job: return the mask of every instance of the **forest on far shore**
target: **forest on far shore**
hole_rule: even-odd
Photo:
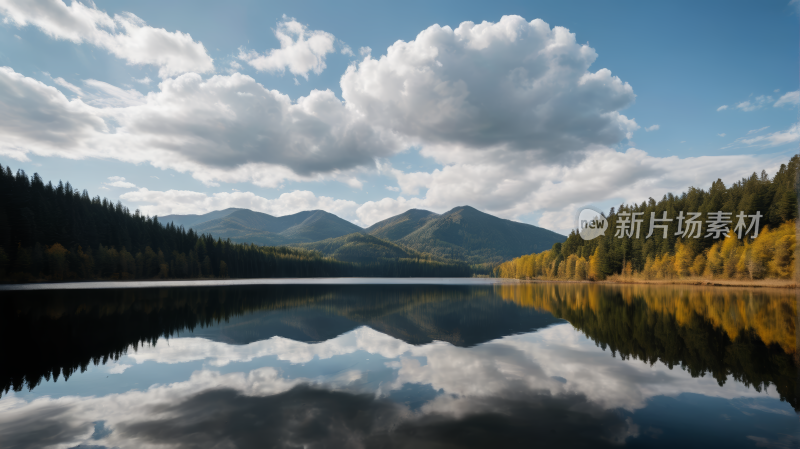
[[[296,248],[262,246],[232,242],[159,222],[158,218],[143,215],[137,210],[133,212],[119,202],[115,203],[76,189],[69,183],[45,183],[37,173],[30,177],[21,169],[14,174],[10,167],[0,166],[0,282],[19,283],[41,281],[218,278],[307,277],[470,277],[472,272],[466,263],[417,257],[382,259],[358,263],[346,262],[323,256],[320,252]]]
[[[496,277],[523,279],[583,280],[626,279],[672,279],[686,277],[700,277],[718,279],[789,279],[793,277],[797,211],[796,179],[800,165],[800,156],[794,155],[771,179],[765,170],[727,186],[718,178],[708,190],[692,188],[680,195],[667,194],[658,202],[652,198],[640,204],[621,204],[618,209],[612,208],[606,217],[608,228],[605,234],[591,240],[585,240],[575,231],[571,232],[566,242],[554,244],[550,250],[519,257],[499,265],[493,270]],[[729,214],[728,235],[709,236],[708,218],[721,211]],[[698,239],[694,232],[687,234],[688,228],[676,219],[682,213],[687,214],[698,211],[704,222]],[[756,234],[754,228],[740,237],[735,231],[737,215],[742,214],[748,218],[745,224],[750,225],[754,215],[760,215]],[[618,229],[628,227],[633,213],[641,213],[640,234]],[[648,237],[652,217],[661,218],[665,215],[673,221],[660,221],[652,223],[666,226],[666,239],[663,228],[656,228],[652,236]],[[620,227],[621,220],[629,222]]]

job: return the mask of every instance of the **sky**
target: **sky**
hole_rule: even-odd
[[[59,180],[150,215],[197,214],[238,206],[279,216],[320,208],[364,227],[412,208],[443,212],[466,204],[493,215],[567,233],[582,206],[610,207],[684,191],[691,186],[705,188],[718,178],[729,184],[762,169],[772,174],[798,150],[798,90],[800,26],[797,2],[700,2],[496,1],[492,2],[138,1],[0,0],[0,163],[55,182]]]

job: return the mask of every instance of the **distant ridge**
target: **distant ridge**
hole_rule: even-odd
[[[373,236],[392,241],[400,240],[423,226],[431,219],[438,217],[439,215],[430,211],[417,209],[411,209],[403,213],[376,223],[366,229],[367,233]]]
[[[367,233],[393,241],[416,250],[439,257],[476,263],[496,263],[526,254],[550,249],[553,244],[566,241],[566,236],[535,226],[503,219],[487,214],[469,206],[460,206],[440,215],[429,211],[413,209],[394,217],[379,222],[367,229]]]
[[[409,255],[409,249],[428,257],[467,262],[472,264],[497,263],[523,255],[550,249],[554,243],[566,241],[566,236],[535,226],[499,218],[468,206],[459,206],[443,214],[419,209],[412,209],[374,224],[365,230],[356,225],[327,212],[319,210],[306,211],[279,217],[246,209],[232,208],[200,215],[170,215],[158,218],[164,223],[171,223],[203,233],[240,243],[252,243],[271,246],[309,244],[303,246],[343,260],[418,257]],[[372,240],[350,236],[355,233],[366,234],[376,239]],[[389,241],[401,246],[386,245]]]
[[[319,252],[326,256],[330,256],[345,262],[364,263],[375,262],[382,259],[426,259],[446,263],[464,263],[460,261],[454,261],[435,257],[400,245],[381,238],[360,232],[340,237],[322,240],[317,242],[294,244],[292,246]]]
[[[216,211],[201,215],[168,215],[158,219],[164,223],[170,223],[192,229],[198,233],[204,233],[242,243],[253,243],[272,246],[315,241],[338,237],[356,232],[363,232],[363,229],[337,216],[321,210],[304,211],[295,214],[278,217],[263,213],[239,208],[230,208],[220,211]]]

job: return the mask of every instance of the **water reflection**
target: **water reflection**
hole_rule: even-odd
[[[164,370],[157,384],[130,388],[119,379],[117,390],[100,396],[94,389],[59,396],[51,383],[0,399],[0,440],[5,448],[79,444],[109,447],[360,447],[468,447],[549,445],[570,446],[706,446],[709,436],[719,445],[751,447],[757,444],[796,445],[797,414],[781,398],[797,408],[795,350],[784,334],[793,325],[778,311],[796,306],[784,292],[759,296],[752,292],[691,289],[654,290],[577,285],[528,285],[488,287],[290,287],[227,289],[176,289],[132,292],[110,291],[34,299],[25,294],[4,303],[3,325],[13,327],[14,340],[36,357],[28,363],[21,349],[11,354],[16,385],[36,385],[41,371],[70,370],[106,356],[119,357],[120,379],[171,367],[192,366],[187,377]],[[786,329],[760,333],[769,328],[770,315]],[[738,319],[734,311],[747,311],[764,319]],[[57,348],[67,352],[60,359],[45,361]],[[106,342],[97,341],[104,332],[111,336]],[[51,397],[36,396],[40,389]],[[123,354],[128,344],[138,345]]]

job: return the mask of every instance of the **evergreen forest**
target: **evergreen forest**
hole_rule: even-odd
[[[671,279],[685,277],[740,279],[791,279],[793,275],[797,210],[796,178],[800,167],[800,156],[795,155],[771,177],[763,170],[726,187],[719,178],[706,190],[692,187],[680,195],[666,194],[658,201],[652,198],[640,204],[623,204],[603,215],[609,224],[606,233],[587,241],[574,229],[564,243],[555,243],[549,250],[516,258],[496,266],[493,273],[496,277],[525,279],[601,280],[609,278]],[[727,236],[709,232],[707,217],[715,217],[718,212],[728,213]],[[690,212],[699,213],[704,220],[700,236],[677,219],[682,213],[688,217]],[[746,217],[745,224],[751,231],[740,236],[735,230],[740,213]],[[630,225],[634,212],[641,221],[638,234],[632,230]],[[655,233],[648,237],[652,220],[665,217],[672,221],[653,221]],[[759,215],[757,227],[752,217]]]
[[[294,277],[350,277],[354,276],[407,277],[462,277],[472,275],[466,263],[418,258],[388,258],[359,263],[341,261],[312,250],[298,248],[261,246],[253,244],[236,243],[160,222],[157,217],[150,217],[98,196],[90,197],[86,190],[80,191],[68,183],[46,183],[37,173],[30,177],[22,170],[15,172],[0,165],[0,281],[16,283],[42,281],[97,280]]]

